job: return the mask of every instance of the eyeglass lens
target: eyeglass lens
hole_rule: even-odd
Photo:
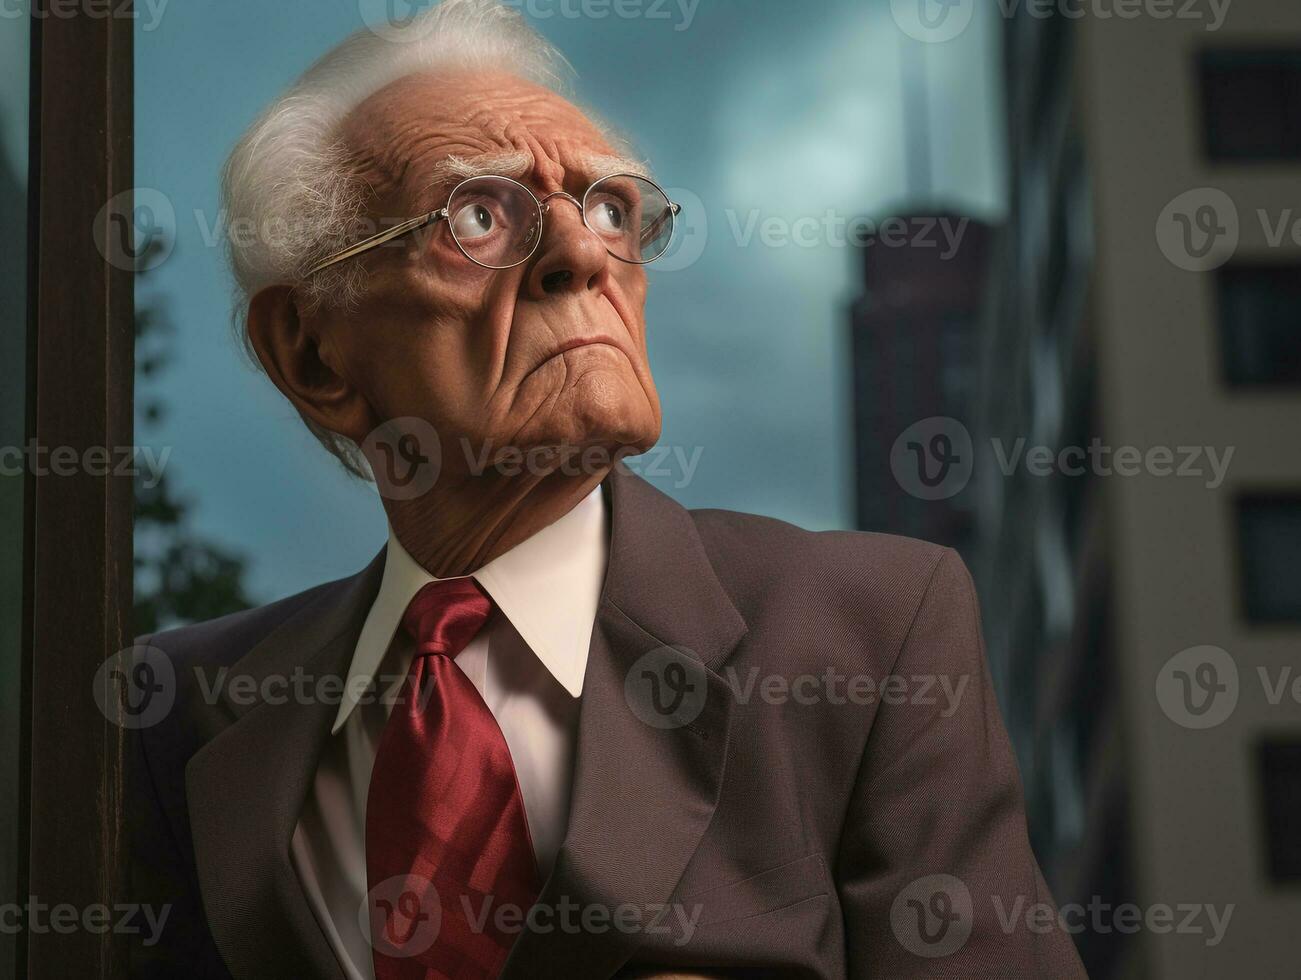
[[[457,188],[448,204],[448,224],[457,244],[468,257],[480,265],[495,269],[510,268],[527,260],[537,248],[542,218],[537,200],[526,187],[507,178],[489,175],[469,179]],[[660,257],[668,248],[674,227],[672,205],[655,184],[633,175],[613,175],[595,183],[584,198],[584,221],[588,228],[600,237],[611,254],[624,261],[643,264]]]

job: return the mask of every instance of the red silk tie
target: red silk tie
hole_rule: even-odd
[[[496,978],[540,888],[523,802],[508,747],[496,720],[472,683],[452,661],[481,630],[493,603],[472,579],[462,578],[428,583],[411,602],[402,623],[417,644],[402,701],[396,703],[382,733],[368,790],[366,833],[369,914],[376,980]]]

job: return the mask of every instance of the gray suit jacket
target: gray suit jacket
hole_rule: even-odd
[[[605,977],[657,968],[724,976],[1024,978],[1038,980],[1085,976],[1068,936],[1044,924],[1055,913],[1027,839],[1019,777],[985,666],[975,594],[963,564],[952,551],[912,540],[862,533],[810,533],[777,521],[722,511],[687,511],[622,469],[605,482],[612,514],[610,560],[585,674],[568,833],[538,903],[549,909],[598,910],[575,929],[554,915],[521,932],[504,971],[505,977]],[[175,702],[162,721],[134,733],[129,792],[136,900],[173,907],[159,943],[136,949],[132,967],[141,976],[341,978],[342,974],[290,863],[289,842],[334,716],[336,700],[326,697],[250,700],[216,693],[218,678],[343,677],[379,580],[383,556],[359,574],[249,612],[147,638],[176,668]]]

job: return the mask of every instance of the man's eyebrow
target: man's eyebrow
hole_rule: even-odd
[[[654,179],[648,163],[624,156],[611,154],[583,153],[580,159],[591,178],[596,179],[618,173],[629,174]]]
[[[472,177],[490,174],[519,178],[524,176],[532,169],[534,162],[532,155],[523,151],[481,155],[470,158],[451,155],[435,164],[430,172],[430,183],[436,185],[459,181]]]
[[[535,163],[532,154],[524,151],[512,152],[465,157],[450,155],[431,167],[429,182],[431,188],[455,183],[473,177],[491,174],[523,179],[532,169]],[[592,180],[618,173],[626,173],[654,179],[648,164],[630,157],[614,154],[582,153],[578,161]]]

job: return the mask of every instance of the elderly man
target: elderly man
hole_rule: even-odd
[[[141,900],[172,908],[160,942],[136,950],[135,973],[156,976],[375,978],[688,975],[1059,978],[1083,976],[1027,842],[1018,774],[989,683],[970,578],[954,553],[923,543],[863,533],[812,534],[773,520],[720,511],[686,512],[617,463],[657,442],[662,413],[647,361],[646,266],[669,247],[677,209],[619,138],[557,93],[562,60],[511,11],[486,0],[449,0],[400,28],[353,37],[318,63],[249,130],[226,171],[234,271],[245,296],[247,342],[266,373],[326,446],[377,484],[392,530],[385,550],[360,574],[249,612],[141,640],[142,656],[165,659],[177,678],[173,707],[131,742],[135,887]]]

